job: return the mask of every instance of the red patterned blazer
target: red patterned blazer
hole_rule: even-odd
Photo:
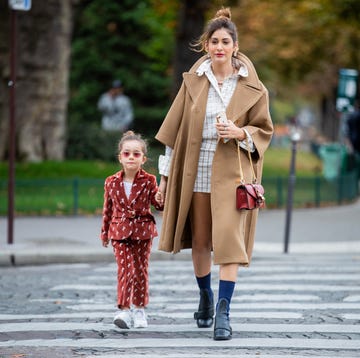
[[[163,210],[163,206],[159,206],[155,199],[155,195],[158,190],[157,182],[155,176],[148,173],[141,168],[135,176],[129,198],[126,195],[123,181],[124,173],[122,170],[106,178],[104,186],[104,199],[101,234],[101,240],[120,240],[130,238],[136,240],[152,239],[158,235],[156,227],[155,219],[151,212],[151,204],[158,210]]]

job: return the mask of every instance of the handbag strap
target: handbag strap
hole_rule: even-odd
[[[247,136],[247,151],[249,159],[252,172],[252,182],[254,185],[257,181],[251,155],[250,150],[250,146],[249,139]],[[242,168],[240,154],[240,149],[239,140],[235,139],[236,144],[237,148],[238,159],[239,163],[240,181],[241,184],[245,184],[245,182]]]

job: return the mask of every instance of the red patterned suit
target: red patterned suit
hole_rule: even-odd
[[[137,172],[133,182],[129,198],[125,195],[124,181],[123,183],[124,172],[120,171],[106,178],[104,188],[104,197],[103,214],[101,234],[101,240],[106,241],[111,240],[118,267],[118,307],[130,307],[131,303],[137,306],[146,306],[149,300],[148,283],[148,262],[153,238],[157,236],[157,232],[155,219],[151,212],[151,204],[158,210],[164,209],[155,200],[155,195],[158,189],[156,178],[142,169]]]

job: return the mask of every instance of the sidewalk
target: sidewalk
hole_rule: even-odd
[[[101,216],[78,216],[74,217],[17,217],[14,222],[14,241],[12,245],[7,244],[7,217],[0,217],[0,266],[58,263],[107,262],[113,262],[113,254],[111,248],[103,248],[99,238],[101,223]],[[292,213],[289,247],[288,253],[319,254],[328,254],[332,253],[360,255],[360,199],[355,204],[325,208],[295,209]],[[254,251],[254,259],[258,256],[283,254],[286,213],[285,210],[262,210],[259,215]],[[191,251],[187,250],[175,255],[157,251],[158,238],[153,243],[152,260],[183,260],[191,258]],[[155,212],[159,233],[161,229],[161,214]]]

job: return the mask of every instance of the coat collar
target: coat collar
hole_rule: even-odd
[[[212,72],[211,65],[212,64],[211,59],[207,58],[204,62],[203,61],[196,71],[197,75],[200,76],[204,75],[205,74],[208,72]],[[237,73],[238,76],[247,77],[249,75],[247,67],[242,61],[239,61],[240,65],[240,67]]]
[[[232,120],[234,122],[241,117],[257,102],[263,93],[264,88],[258,77],[255,69],[251,61],[244,55],[240,53],[237,57],[246,68],[248,76],[246,77],[240,75],[234,93],[226,111],[228,119]],[[193,103],[201,108],[206,105],[208,91],[210,83],[205,75],[199,76],[197,70],[203,66],[207,66],[203,64],[207,60],[207,56],[203,56],[193,65],[189,72],[183,74],[184,83]]]
[[[135,174],[134,181],[134,182],[145,178],[146,180],[146,172],[142,169],[141,169]],[[114,175],[122,180],[123,180],[125,174],[123,169]]]

